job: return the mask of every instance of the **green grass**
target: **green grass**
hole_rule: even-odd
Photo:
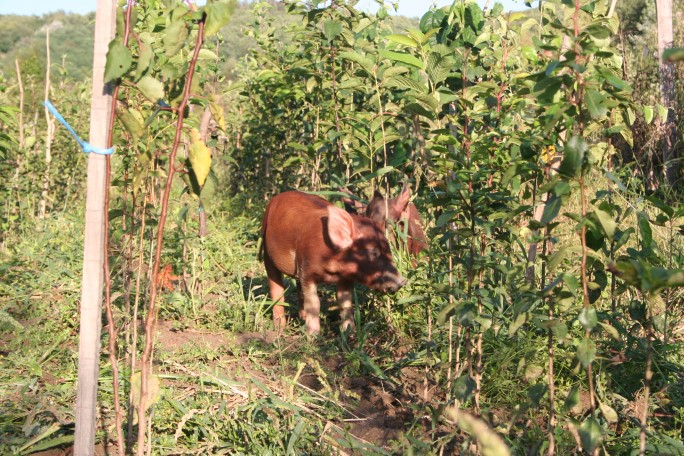
[[[439,246],[415,268],[400,254],[396,263],[411,282],[396,295],[389,298],[358,288],[355,331],[340,335],[334,314],[323,313],[321,337],[309,340],[296,317],[281,338],[274,339],[265,274],[257,258],[260,207],[237,211],[234,207],[209,217],[209,236],[200,240],[192,216],[186,226],[170,223],[163,262],[172,264],[174,274],[181,277],[175,289],[161,292],[154,369],[161,386],[153,408],[152,443],[154,453],[218,453],[225,451],[249,454],[330,454],[342,448],[362,454],[439,454],[440,450],[469,454],[473,439],[439,415],[455,396],[467,408],[472,407],[472,383],[463,375],[450,386],[447,381],[449,326],[438,314],[449,302],[439,288],[448,282]],[[0,258],[0,423],[0,454],[20,454],[50,447],[66,448],[73,437],[77,342],[83,225],[78,214],[18,225]],[[509,334],[518,295],[512,294],[510,302],[490,302],[492,317],[483,336],[482,418],[519,454],[543,449],[546,429],[546,338],[542,320],[530,322]],[[606,424],[608,449],[616,454],[633,448],[639,438],[634,414],[639,398],[645,355],[641,327],[629,325],[629,312],[639,312],[638,305],[611,322],[621,335],[617,340],[602,332],[595,339],[602,359],[596,377],[600,405],[615,410],[621,421]],[[681,375],[684,345],[677,329],[665,345],[655,344],[652,443],[672,449],[683,428],[684,380]],[[555,343],[557,410],[570,403],[557,431],[557,448],[570,451],[578,446],[567,426],[586,417],[586,378],[576,360],[577,344],[584,332],[574,316],[565,338]],[[104,333],[100,373],[99,442],[113,439],[112,381]],[[125,365],[125,342],[118,340],[123,404],[129,393],[131,373]],[[131,319],[124,312],[120,279],[114,275],[114,293],[119,330]],[[676,330],[681,323],[681,312],[673,307],[668,325]],[[322,287],[322,302],[332,303],[335,296],[331,287]],[[667,232],[654,230],[660,246],[665,244]],[[567,402],[576,387],[581,394],[577,403]],[[461,360],[473,356],[461,345]],[[431,315],[431,333],[428,339],[428,311]],[[292,289],[287,296],[293,304],[295,294]],[[682,299],[675,293],[669,303]]]

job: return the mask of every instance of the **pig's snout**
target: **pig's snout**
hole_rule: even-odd
[[[396,284],[392,287],[391,287],[390,291],[395,292],[396,292],[407,283],[407,279],[403,277],[399,276],[395,283]]]
[[[403,286],[407,283],[407,279],[398,275],[391,274],[393,275],[386,275],[380,278],[380,283],[378,289],[383,292],[390,292],[395,293]]]

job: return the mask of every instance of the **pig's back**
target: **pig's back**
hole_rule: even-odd
[[[288,191],[275,196],[267,206],[262,225],[262,233],[265,252],[281,272],[291,276],[297,276],[297,257],[310,251],[313,245],[325,248],[323,237],[323,219],[327,214],[327,207],[330,203],[317,196],[295,191]]]

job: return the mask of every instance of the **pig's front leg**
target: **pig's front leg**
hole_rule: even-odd
[[[303,300],[303,314],[308,334],[312,335],[320,333],[320,301],[317,292],[317,284],[314,282],[307,283],[302,281],[301,285],[301,289]]]
[[[354,323],[353,319],[354,315],[354,311],[352,299],[352,284],[346,283],[339,283],[337,286],[337,298],[340,311],[341,328],[343,332],[349,327],[354,327]]]

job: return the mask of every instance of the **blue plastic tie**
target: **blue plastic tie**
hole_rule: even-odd
[[[87,142],[82,140],[49,100],[43,101],[43,103],[54,117],[69,131],[76,140],[82,149],[86,153],[94,153],[102,155],[110,155],[114,153],[114,148],[98,148],[93,146]]]

